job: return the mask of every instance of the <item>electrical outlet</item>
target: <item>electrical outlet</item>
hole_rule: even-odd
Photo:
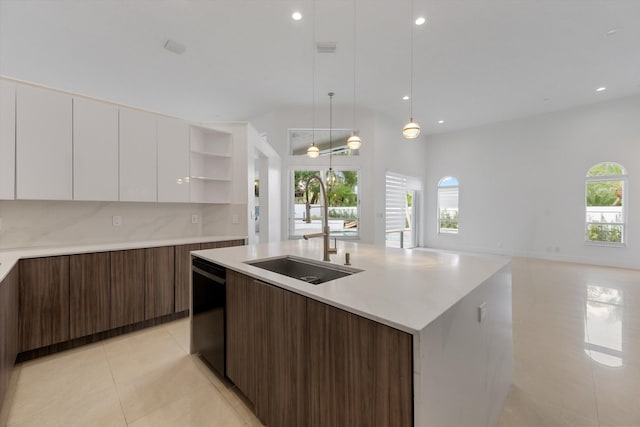
[[[232,217],[232,223],[235,224],[239,224],[239,219],[238,214],[233,214]]]
[[[2,231],[2,218],[0,218],[0,231]]]
[[[112,217],[112,225],[115,226],[121,226],[122,222],[122,217],[118,215],[116,215]]]
[[[487,304],[488,303],[484,302],[478,306],[478,322],[481,323],[482,323],[486,316],[487,312]]]
[[[191,223],[193,224],[197,224],[199,221],[199,215],[197,214],[192,214],[191,217]]]

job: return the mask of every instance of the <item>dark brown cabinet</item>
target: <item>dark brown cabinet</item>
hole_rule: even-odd
[[[165,315],[174,313],[174,246],[145,249],[145,320],[151,319]]]
[[[69,340],[69,256],[64,256],[51,257],[22,260],[19,265],[20,269],[19,278],[19,331],[20,351],[25,351]]]
[[[309,326],[309,362],[312,367],[309,371],[310,409],[308,426],[370,425],[413,426],[412,377],[412,336],[384,325],[313,300],[307,299]]]
[[[268,426],[298,426],[306,424],[307,419],[306,346],[306,298],[256,280],[228,269],[227,274],[227,375],[254,405],[256,416]]]
[[[16,265],[9,273],[0,284],[0,408],[1,408],[5,398],[18,351],[18,310],[19,278],[19,269]]]
[[[145,249],[134,249],[136,250],[115,251],[110,253],[111,282],[110,291],[111,298],[110,317],[110,327],[115,328],[143,321],[145,317]]]
[[[255,412],[259,419],[269,426],[282,427],[305,425],[314,426],[374,425],[397,426],[412,426],[413,420],[412,380],[412,336],[392,328],[314,300],[255,280],[239,273],[227,270],[227,375],[254,405]]]
[[[230,240],[214,242],[207,242],[201,244],[201,250],[212,249],[230,247],[237,246],[241,246],[245,244],[244,239],[237,239],[233,240]]]
[[[258,304],[253,279],[231,270],[227,270],[226,303],[226,374],[250,401],[255,404],[257,392],[257,378],[256,353],[258,348],[257,339],[257,319],[255,311]]]
[[[181,312],[189,309],[190,306],[189,279],[191,272],[191,258],[190,253],[191,251],[200,250],[201,246],[200,244],[175,245],[175,312]]]
[[[69,288],[70,292],[69,298],[70,304],[69,311],[70,321],[70,339],[86,336],[110,329],[110,285],[111,281],[110,256],[108,252],[73,255],[70,258]]]

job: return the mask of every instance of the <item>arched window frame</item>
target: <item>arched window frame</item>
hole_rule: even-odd
[[[613,162],[600,162],[591,166],[587,171],[585,178],[584,209],[585,215],[585,228],[584,234],[585,244],[618,247],[626,247],[626,236],[628,212],[628,175],[625,167],[619,163]],[[605,182],[622,182],[621,211],[620,209],[621,216],[620,220],[615,222],[609,221],[593,221],[593,212],[589,212],[588,199],[589,185],[595,183],[603,183]],[[592,226],[606,226],[608,225],[620,228],[620,241],[611,241],[592,239],[590,231]],[[608,164],[620,167],[622,174],[599,175],[597,176],[591,175],[591,171],[598,166]],[[600,213],[603,218],[607,213]]]
[[[460,220],[459,206],[460,186],[457,178],[453,176],[445,176],[438,181],[437,192],[437,233],[443,235],[450,235],[454,236],[459,234],[459,218]],[[442,220],[441,216],[442,212],[441,205],[442,204],[441,199],[445,191],[452,192],[450,191],[455,191],[456,199],[456,206],[455,211],[456,215],[455,220],[455,228],[449,227],[442,227]]]

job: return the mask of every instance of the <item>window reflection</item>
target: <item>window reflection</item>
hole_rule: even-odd
[[[603,365],[611,367],[624,367],[623,335],[624,321],[624,300],[622,290],[610,287],[595,285],[587,285],[585,328],[585,352],[595,361]]]

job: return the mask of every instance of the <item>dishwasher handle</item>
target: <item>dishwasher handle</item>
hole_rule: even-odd
[[[226,279],[209,273],[197,267],[193,266],[192,265],[192,270],[193,272],[205,277],[219,284],[224,285],[226,284]]]

